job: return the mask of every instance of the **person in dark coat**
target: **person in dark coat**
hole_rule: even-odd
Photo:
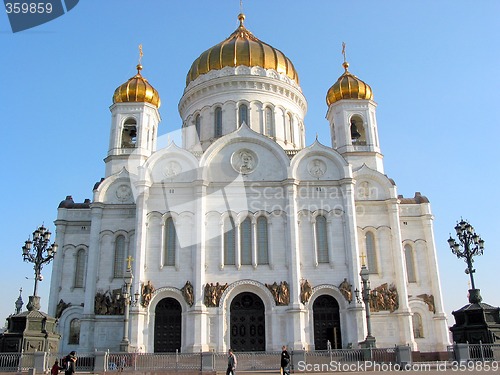
[[[235,375],[236,365],[237,367],[237,361],[232,349],[229,349],[228,352],[228,364],[227,368],[226,375]]]
[[[75,373],[76,371],[76,362],[77,360],[76,353],[74,350],[67,355],[65,359],[66,365],[64,369],[65,373],[65,375],[71,375]]]
[[[290,356],[287,350],[287,349],[286,345],[283,345],[281,355],[281,374],[284,375],[290,375],[290,366],[289,368],[290,362]]]

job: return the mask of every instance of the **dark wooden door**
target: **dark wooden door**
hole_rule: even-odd
[[[154,352],[175,352],[176,350],[181,351],[181,342],[182,310],[179,302],[172,298],[165,298],[158,303],[155,310],[154,350]]]
[[[255,294],[248,292],[244,292],[235,297],[231,303],[230,310],[230,342],[231,348],[235,351],[265,351],[265,309],[262,300]]]
[[[341,332],[340,327],[340,320],[339,305],[335,298],[327,295],[322,295],[315,300],[313,306],[314,334],[315,350],[327,350],[327,342],[330,341],[332,349],[342,348]]]

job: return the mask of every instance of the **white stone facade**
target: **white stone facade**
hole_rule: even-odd
[[[327,116],[332,130],[332,148],[316,142],[305,148],[304,119],[308,107],[298,84],[273,70],[242,66],[207,72],[188,85],[178,107],[183,121],[183,144],[155,150],[160,116],[156,107],[147,103],[118,103],[111,106],[112,122],[105,177],[95,188],[92,202],[75,203],[69,198],[60,204],[56,226],[60,252],[54,261],[49,309],[53,316],[60,307],[61,351],[119,350],[123,335],[123,311],[96,311],[96,294],[114,294],[124,283],[125,256],[132,256],[132,293],[140,293],[149,280],[155,288],[147,307],[138,303],[130,307],[129,337],[132,350],[151,352],[166,349],[156,341],[166,299],[179,306],[180,327],[178,349],[183,352],[224,351],[233,345],[233,335],[245,336],[232,319],[233,304],[242,293],[251,293],[263,315],[262,330],[253,336],[263,342],[259,350],[279,350],[284,343],[292,349],[313,349],[324,344],[318,337],[327,337],[335,347],[356,347],[367,335],[364,305],[356,300],[353,291],[361,289],[360,271],[364,254],[368,255],[371,288],[396,287],[397,308],[381,308],[383,300],[372,312],[372,328],[379,347],[407,344],[419,351],[443,351],[449,341],[443,308],[430,207],[426,197],[398,198],[395,183],[384,174],[375,114],[376,104],[370,100],[341,100],[330,105]],[[335,301],[334,314],[323,322],[327,328],[321,328],[314,313],[321,301]],[[127,120],[132,119],[138,131],[133,147],[123,146],[123,129]],[[206,284],[228,285],[218,297],[218,307],[206,303]],[[280,303],[266,286],[286,281],[290,301]],[[352,144],[349,128],[354,115],[364,142]],[[215,107],[222,108],[222,135],[214,135]],[[193,286],[193,305],[181,291],[188,280]],[[351,301],[338,289],[345,278],[351,286]],[[240,123],[238,109],[242,103],[248,107],[247,121]],[[272,134],[268,134],[265,110],[272,107]],[[304,301],[301,285],[307,280],[312,289]],[[196,115],[200,115],[200,138],[196,129]],[[236,230],[227,230],[232,219]],[[71,305],[62,310],[60,301]],[[327,321],[335,319],[335,329]]]

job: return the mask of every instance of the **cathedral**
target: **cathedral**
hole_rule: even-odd
[[[105,177],[94,186],[92,201],[76,202],[69,196],[59,204],[56,225],[59,252],[53,263],[48,314],[58,317],[61,336],[60,351],[124,350],[140,352],[261,351],[275,351],[286,345],[293,350],[320,350],[330,348],[358,348],[369,332],[365,311],[369,306],[371,328],[377,347],[410,346],[414,351],[431,352],[447,350],[448,332],[441,291],[429,199],[418,193],[408,198],[398,195],[395,182],[385,174],[372,88],[350,71],[345,56],[338,77],[326,94],[327,116],[332,144],[306,143],[304,119],[308,108],[294,64],[284,53],[254,36],[245,26],[245,15],[239,14],[239,27],[225,40],[201,53],[190,67],[178,106],[182,124],[182,144],[169,143],[166,148],[156,149],[160,121],[160,95],[142,74],[142,64],[137,65],[137,74],[114,90],[108,151],[105,157]],[[370,280],[364,287],[359,272],[365,270]]]

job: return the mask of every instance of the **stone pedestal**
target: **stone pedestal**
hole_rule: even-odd
[[[24,352],[57,352],[59,344],[60,335],[56,331],[56,319],[40,311],[33,310],[24,312],[8,317],[8,328],[0,339],[0,352],[20,352],[24,350]]]
[[[471,289],[469,292],[469,304],[456,311],[451,312],[455,318],[455,323],[450,329],[455,343],[460,343],[479,344],[481,341],[483,344],[490,343],[494,343],[500,341],[500,308],[491,306],[481,302],[482,299],[480,295],[479,289]]]

